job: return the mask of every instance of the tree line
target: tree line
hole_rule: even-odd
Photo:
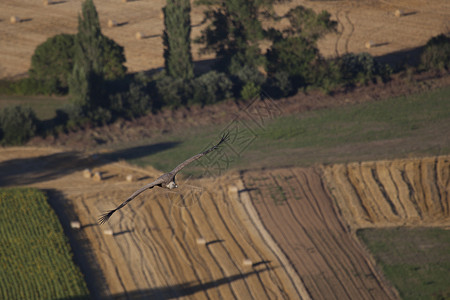
[[[31,94],[70,94],[71,105],[57,112],[57,117],[44,130],[34,123],[33,111],[10,108],[8,113],[0,113],[0,137],[16,136],[15,141],[7,139],[7,143],[21,143],[39,131],[69,130],[87,123],[97,125],[112,122],[118,118],[135,118],[158,110],[165,106],[175,107],[195,104],[206,105],[230,98],[248,100],[259,96],[262,90],[274,98],[284,97],[297,93],[299,89],[318,88],[328,92],[342,86],[351,86],[389,80],[393,68],[379,63],[368,53],[350,54],[330,59],[323,58],[318,50],[317,41],[326,34],[336,31],[337,24],[326,10],[318,13],[302,6],[296,6],[283,15],[275,14],[274,4],[285,0],[197,0],[194,4],[205,7],[204,18],[207,25],[202,31],[200,36],[191,41],[190,0],[167,0],[164,9],[164,31],[162,36],[164,49],[164,71],[150,77],[142,73],[126,74],[124,48],[102,34],[97,11],[92,0],[84,0],[78,20],[78,34],[62,34],[52,37],[37,47],[32,58],[29,77],[6,87],[16,93]],[[449,37],[441,36],[430,40],[422,55],[422,67],[429,69],[449,69]],[[212,70],[203,74],[195,74],[191,48],[192,42],[201,44],[200,54],[213,53],[216,59]],[[23,129],[12,130],[24,119],[32,120],[28,126],[21,126],[29,129],[26,134],[16,134]],[[288,25],[283,28],[267,27],[262,24],[276,24],[285,19]],[[269,46],[264,54],[260,49],[263,43]],[[6,89],[0,85],[0,92]]]

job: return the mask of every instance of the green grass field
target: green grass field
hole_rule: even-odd
[[[79,269],[73,262],[70,246],[56,215],[47,202],[47,198],[41,191],[29,188],[21,189],[10,188],[12,189],[0,189],[0,299],[89,299],[89,293],[87,286]]]
[[[396,288],[399,292],[402,299],[418,300],[427,299],[450,299],[450,230],[446,230],[437,228],[413,228],[401,227],[399,228],[369,229],[359,230],[357,235],[366,245],[374,256],[377,263],[381,268],[386,276]]]
[[[39,96],[6,96],[4,95],[0,97],[0,109],[9,106],[15,106],[19,105],[31,107],[36,114],[37,118],[41,120],[47,120],[51,119],[56,116],[56,110],[62,108],[69,103],[68,97]]]
[[[297,166],[307,166],[319,163],[330,163],[395,158],[446,154],[450,153],[450,86],[420,94],[368,103],[296,114],[266,121],[263,127],[258,127],[247,121],[245,126],[238,122],[239,132],[230,132],[239,138],[231,142],[231,149],[224,147],[225,159],[229,161],[221,164],[233,168],[247,169],[251,168]],[[224,124],[199,128],[189,128],[189,132],[176,132],[164,135],[158,138],[143,140],[133,145],[127,144],[127,148],[140,146],[173,143],[173,147],[163,147],[148,155],[143,154],[129,159],[130,162],[141,166],[150,165],[167,172],[184,159],[199,152],[220,138],[220,134],[229,124]],[[192,165],[182,172],[195,175],[203,172],[204,167]],[[215,160],[204,159],[203,164],[212,165]],[[117,150],[124,146],[118,145]]]

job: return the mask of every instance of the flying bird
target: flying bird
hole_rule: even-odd
[[[214,150],[218,149],[221,144],[225,142],[229,139],[229,133],[225,133],[217,144],[206,150],[186,160],[177,166],[171,171],[162,175],[154,181],[144,186],[133,193],[132,195],[116,208],[107,212],[100,217],[98,221],[100,225],[101,224],[106,223],[113,214],[115,212],[123,207],[136,197],[143,192],[156,186],[169,189],[171,190],[177,188],[178,186],[175,181],[175,177],[179,171],[191,163]]]

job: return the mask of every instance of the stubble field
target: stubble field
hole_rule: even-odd
[[[338,32],[327,36],[319,42],[319,49],[324,56],[330,57],[351,52],[357,53],[366,51],[375,56],[384,55],[399,51],[409,51],[421,46],[431,37],[449,30],[450,24],[450,4],[446,0],[414,1],[397,0],[393,1],[307,1],[296,0],[275,7],[276,13],[283,14],[290,8],[299,5],[312,8],[317,11],[327,10],[338,23]],[[77,16],[81,9],[81,1],[48,1],[54,3],[45,7],[42,1],[26,0],[5,0],[0,2],[0,78],[19,76],[24,75],[30,67],[31,57],[36,47],[48,38],[61,33],[77,33]],[[97,8],[103,33],[124,47],[128,70],[132,72],[144,71],[163,67],[163,49],[161,37],[164,28],[161,9],[165,4],[164,0],[146,1],[130,1],[125,3],[119,0],[96,0],[95,4]],[[192,38],[198,37],[202,28],[203,13],[201,7],[193,6],[191,16],[192,28]],[[199,45],[193,44],[192,50],[195,61],[211,59],[212,55],[198,56]],[[23,22],[10,24],[11,16],[18,16]],[[394,14],[397,9],[402,10],[405,14],[398,19]],[[109,20],[114,20],[119,26],[110,28],[107,24]],[[140,40],[135,39],[138,31],[145,37]],[[372,48],[366,49],[365,43],[372,41]],[[394,58],[397,63],[402,63],[401,59]],[[283,26],[283,22],[275,26]]]
[[[85,241],[101,274],[88,275],[95,283],[95,296],[138,299],[149,297],[162,299],[182,297],[192,298],[319,299],[395,299],[399,296],[376,267],[370,255],[356,238],[355,230],[368,224],[374,226],[398,225],[397,219],[389,220],[393,209],[388,205],[383,205],[379,193],[392,197],[396,190],[402,206],[419,203],[415,211],[425,217],[417,219],[412,212],[404,215],[403,224],[449,226],[449,157],[418,160],[401,160],[368,164],[333,165],[325,167],[281,169],[225,175],[215,179],[179,179],[181,189],[175,193],[155,189],[144,194],[119,212],[105,226],[98,226],[96,221],[101,212],[115,207],[136,189],[161,174],[152,168],[142,169],[119,162],[107,162],[102,156],[40,148],[7,148],[1,150],[0,179],[3,185],[26,185],[48,190],[55,190],[53,202],[72,209],[71,218],[78,218],[83,228],[73,234],[77,239]],[[102,173],[104,180],[98,182],[82,176],[85,167]],[[349,211],[361,212],[379,204],[378,217],[369,218]],[[404,176],[383,176],[378,182],[371,177],[382,173],[386,164],[391,171]],[[354,185],[353,189],[359,198],[350,193],[339,194],[349,186],[349,179]],[[417,210],[421,204],[420,195],[427,195],[426,206],[434,208]],[[407,196],[402,193],[406,184],[417,198]],[[136,180],[130,183],[124,179],[130,173]],[[361,191],[373,193],[364,198]],[[67,229],[70,218],[62,223]],[[329,172],[345,168],[346,172]],[[432,216],[437,222],[427,223]],[[368,187],[359,189],[364,182]],[[397,185],[397,190],[387,188]],[[414,168],[420,172],[410,173]]]

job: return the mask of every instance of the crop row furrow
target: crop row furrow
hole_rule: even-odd
[[[312,182],[309,181],[305,173],[300,171],[294,173],[298,179],[299,184],[300,181],[304,183],[302,189],[306,192],[301,207],[298,205],[291,205],[289,200],[288,205],[293,214],[293,218],[298,225],[311,233],[310,236],[316,246],[316,250],[323,258],[326,263],[326,267],[322,267],[323,272],[329,276],[329,280],[333,287],[333,291],[337,298],[346,298],[350,297],[349,289],[353,288],[358,290],[356,282],[353,282],[352,278],[344,285],[342,278],[347,279],[345,273],[347,272],[346,267],[350,262],[346,255],[341,255],[342,247],[337,243],[333,233],[323,225],[327,224],[322,220],[318,200],[315,195],[316,189],[312,190],[311,187]],[[360,299],[364,299],[364,295],[360,295]],[[343,275],[339,270],[345,271]],[[320,197],[323,202],[323,197]]]

